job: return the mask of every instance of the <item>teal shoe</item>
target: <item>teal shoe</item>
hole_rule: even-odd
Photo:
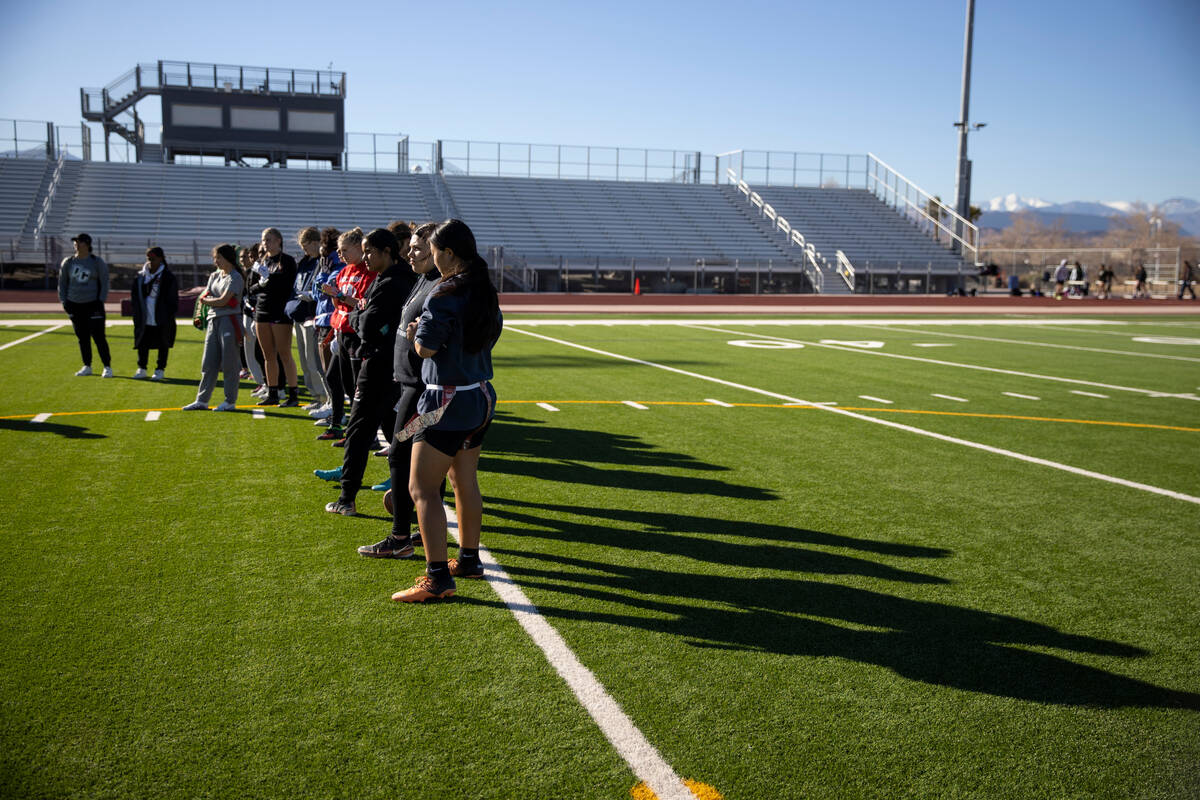
[[[388,479],[379,484],[373,486],[370,488],[374,491],[385,492],[391,489],[392,483],[390,476]]]
[[[320,479],[328,481],[339,481],[342,477],[342,467],[328,470],[314,470],[313,474]]]

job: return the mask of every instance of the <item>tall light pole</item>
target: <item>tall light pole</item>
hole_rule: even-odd
[[[972,127],[969,122],[970,83],[973,36],[974,0],[967,0],[967,10],[964,45],[961,106],[960,120],[954,124],[959,128],[958,155],[958,162],[956,180],[956,195],[955,210],[964,219],[968,218],[970,199],[971,171],[971,163],[968,158],[968,134]],[[973,126],[976,130],[984,126],[985,123]],[[959,237],[963,236],[963,230],[957,230]],[[961,228],[961,224],[956,224],[956,228]]]

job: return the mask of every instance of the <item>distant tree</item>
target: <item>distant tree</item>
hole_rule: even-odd
[[[970,222],[975,223],[979,220],[983,213],[982,209],[975,205],[969,205],[968,213],[967,217]]]

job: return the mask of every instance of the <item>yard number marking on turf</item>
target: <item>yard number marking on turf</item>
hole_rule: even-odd
[[[266,419],[265,411],[261,409],[252,409],[252,419]]]
[[[49,419],[53,415],[50,413],[40,413],[33,417],[30,421],[31,423],[36,424],[44,422]]]
[[[46,329],[5,344],[0,346],[0,351],[28,341],[66,326],[66,323],[54,325]]]
[[[935,331],[927,331],[921,330],[922,334],[998,343],[1034,346],[1106,354],[1165,359],[1200,363],[1200,358],[1090,347],[1049,342],[1043,342],[1011,339]],[[1183,343],[1200,344],[1200,339],[1177,339],[1173,337],[1134,337],[1132,341],[1166,344],[1178,344]],[[863,323],[854,326],[866,328],[887,330],[889,328]],[[926,344],[913,344],[918,347],[938,346]]]
[[[870,401],[885,404],[893,404],[894,401],[872,396],[866,395],[859,395],[859,398]]]
[[[931,396],[952,401],[965,403],[970,401],[968,399],[944,394],[932,393]]]
[[[549,412],[556,412],[560,410],[560,409],[551,404],[543,402],[539,402],[535,404],[541,408]]]
[[[622,401],[625,405],[638,410],[648,410],[648,407],[639,403],[632,401]]]
[[[1021,399],[1034,400],[1040,400],[1040,397],[1036,396],[1004,391],[1002,394],[1008,396]]]
[[[930,431],[826,405],[816,406],[829,412],[964,446],[1071,473],[1200,505],[1200,497],[1193,496],[1084,469],[1065,464]],[[787,404],[814,405],[805,401],[782,394],[633,357],[601,350],[514,327],[509,329],[522,334],[601,355],[719,384],[782,400]],[[731,333],[726,330],[710,329],[718,333]]]
[[[1072,395],[1073,394],[1095,398],[1108,399],[1108,395],[1084,391],[1076,390],[1071,390]]]
[[[162,412],[158,411],[148,411],[143,421],[151,422],[159,420]]]
[[[1165,396],[1196,401],[1200,401],[1200,397],[1192,394],[1175,394],[1146,389],[1101,383],[1093,381],[1061,377],[957,362],[886,352],[880,350],[841,346],[827,343],[833,340],[823,340],[819,343],[798,341],[781,337],[770,337],[787,341],[846,352],[853,352],[952,367],[962,368],[1027,378],[1033,378],[1077,385],[1083,385],[1155,396]],[[725,334],[744,335],[744,331],[738,331],[698,324],[690,325],[685,324],[681,326]]]
[[[696,797],[627,715],[596,677],[578,658],[558,632],[545,619],[523,591],[492,556],[489,550],[480,544],[479,556],[486,569],[484,578],[539,648],[613,746],[639,779],[651,788],[659,800],[696,800]],[[459,533],[454,510],[446,505],[445,510],[449,530],[458,541]]]

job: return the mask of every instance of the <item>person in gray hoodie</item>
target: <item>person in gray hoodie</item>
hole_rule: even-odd
[[[70,319],[79,344],[83,365],[75,374],[79,376],[92,375],[92,339],[103,364],[102,378],[113,377],[109,348],[105,332],[106,319],[104,305],[109,290],[109,274],[107,264],[92,252],[92,241],[89,234],[82,233],[72,238],[75,253],[61,262],[58,283],[59,298]]]

